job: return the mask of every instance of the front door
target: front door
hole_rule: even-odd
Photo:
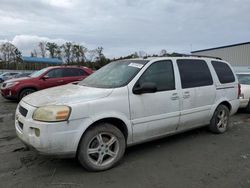
[[[175,84],[175,76],[172,62],[168,60],[161,61],[155,62],[149,66],[136,83],[134,88],[139,87],[146,83],[155,84],[157,89],[155,93],[150,93],[134,94],[132,88],[129,92],[130,110],[133,129],[133,141],[138,142],[166,134],[175,131],[179,121],[180,109],[179,93],[177,92]]]
[[[61,69],[54,69],[50,70],[47,74],[46,73],[42,79],[40,79],[40,85],[41,89],[44,89],[56,86],[64,85],[65,84],[64,81],[63,73],[63,69],[59,68]]]

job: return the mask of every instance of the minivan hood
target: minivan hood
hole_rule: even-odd
[[[23,98],[22,101],[36,107],[38,107],[46,105],[68,105],[81,102],[85,102],[102,98],[106,97],[111,93],[113,89],[96,88],[77,85],[71,84],[67,84],[67,85],[55,87],[39,91],[31,94]]]

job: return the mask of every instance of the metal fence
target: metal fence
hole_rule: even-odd
[[[0,74],[4,73],[5,72],[18,72],[27,73],[31,73],[35,71],[36,70],[14,70],[4,69],[0,69]]]

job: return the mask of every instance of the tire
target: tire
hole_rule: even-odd
[[[0,78],[0,82],[1,84],[4,80]]]
[[[78,149],[77,156],[78,160],[83,167],[89,171],[103,171],[109,169],[113,167],[120,161],[124,154],[126,146],[125,139],[123,134],[118,128],[111,124],[107,123],[101,123],[89,129],[83,136],[80,142]]]
[[[249,113],[250,113],[250,99],[249,102],[246,108],[246,112]]]
[[[229,109],[224,105],[219,105],[216,109],[210,122],[209,129],[213,132],[219,134],[226,132],[227,128],[228,130],[229,122],[229,117],[230,117],[229,113]]]
[[[19,99],[19,101],[24,97],[36,91],[37,90],[31,89],[23,89],[19,95],[18,101]]]

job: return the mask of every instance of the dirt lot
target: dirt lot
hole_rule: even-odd
[[[105,172],[95,173],[86,172],[74,159],[58,159],[41,156],[32,151],[28,151],[16,136],[14,128],[14,113],[17,103],[7,101],[0,96],[0,187],[89,187],[93,188],[98,187],[146,187],[163,188],[167,187],[176,188],[238,188],[242,187],[246,188],[250,188],[250,115],[241,112],[232,117],[231,129],[223,135],[218,135],[212,134],[204,128],[187,132],[182,134],[173,136],[163,139],[133,147],[128,149],[124,158],[121,164],[115,168]]]

